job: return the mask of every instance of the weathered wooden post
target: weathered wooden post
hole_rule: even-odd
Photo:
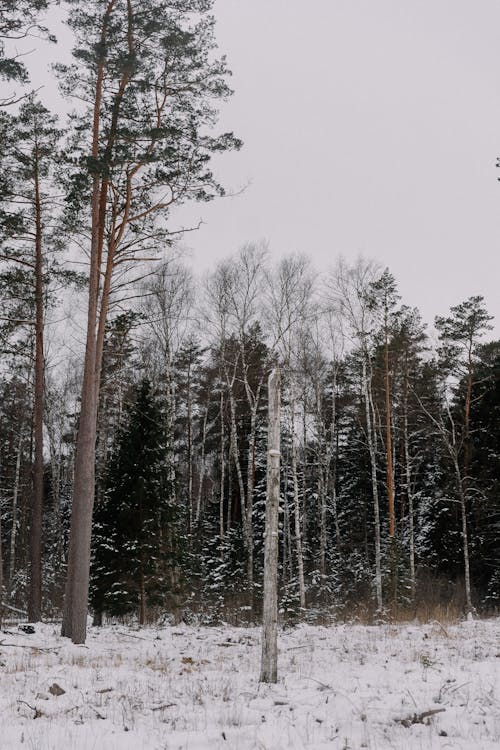
[[[260,681],[268,683],[277,683],[277,631],[278,609],[278,530],[280,483],[280,371],[276,367],[270,374],[268,382],[268,445],[266,515],[264,549],[263,623],[262,638],[262,651]]]

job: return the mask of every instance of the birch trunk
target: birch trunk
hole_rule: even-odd
[[[269,410],[266,519],[264,546],[264,586],[262,648],[260,682],[277,683],[277,634],[278,612],[278,534],[280,479],[280,376],[279,369],[274,369],[269,378]]]

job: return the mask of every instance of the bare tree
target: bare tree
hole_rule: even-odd
[[[264,585],[262,648],[260,682],[277,683],[277,636],[278,614],[278,533],[280,486],[280,374],[279,369],[274,369],[269,376],[268,385],[269,398],[267,479],[266,518],[264,546]]]
[[[267,249],[265,245],[248,244],[242,248],[236,257],[220,263],[206,281],[206,316],[211,324],[211,331],[220,349],[221,376],[224,383],[230,418],[230,429],[229,442],[231,459],[234,465],[237,477],[242,515],[242,526],[246,552],[247,578],[251,602],[253,604],[254,562],[253,513],[254,505],[255,455],[258,410],[261,403],[267,362],[255,380],[250,377],[251,366],[249,346],[253,328],[259,321],[259,315],[263,303],[262,292],[265,276]],[[243,445],[237,427],[236,386],[243,385],[250,421],[250,429],[244,438],[246,461],[243,457]],[[237,350],[227,350],[230,336],[237,344]],[[272,347],[267,350],[271,357]]]
[[[288,398],[288,410],[290,437],[291,476],[292,480],[294,504],[294,530],[297,573],[300,606],[305,608],[306,602],[302,522],[298,470],[298,448],[297,421],[300,417],[298,401],[298,361],[300,341],[303,329],[313,321],[317,313],[314,296],[315,286],[315,277],[307,260],[302,256],[292,256],[280,261],[271,282],[269,291],[270,301],[270,318],[277,350],[280,354]]]
[[[375,573],[375,588],[377,608],[380,612],[383,606],[382,587],[382,569],[380,511],[377,475],[378,430],[373,398],[370,342],[374,327],[373,312],[370,297],[370,289],[377,276],[377,266],[360,258],[352,267],[348,267],[344,260],[340,260],[329,278],[328,291],[331,304],[346,328],[346,334],[359,349],[361,358],[361,384],[365,411],[367,447],[369,452],[374,519]]]

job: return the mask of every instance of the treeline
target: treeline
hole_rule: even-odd
[[[140,620],[161,615],[251,619],[260,610],[266,473],[267,377],[279,365],[282,382],[280,560],[280,600],[284,618],[350,613],[384,616],[448,605],[455,612],[495,608],[499,597],[497,386],[499,343],[483,343],[491,322],[481,297],[470,297],[435,322],[434,344],[416,311],[402,304],[392,274],[362,259],[351,267],[342,261],[320,278],[303,256],[272,262],[264,246],[248,245],[201,280],[181,263],[177,244],[187,228],[174,229],[173,209],[186,201],[208,201],[225,193],[212,168],[212,157],[242,145],[232,133],[214,133],[220,101],[231,95],[225,58],[217,56],[211,0],[66,0],[67,23],[73,37],[73,64],[55,66],[61,91],[76,110],[59,120],[30,89],[26,60],[13,45],[33,33],[53,39],[40,14],[51,7],[47,0],[0,1],[0,191],[0,612],[27,612],[30,621],[63,613],[63,634],[79,644],[85,640],[89,595],[95,619],[136,613]]]
[[[351,266],[342,260],[321,279],[304,257],[293,256],[273,263],[264,247],[249,245],[199,280],[174,257],[156,266],[136,288],[128,309],[112,315],[106,331],[100,392],[90,598],[95,621],[136,612],[141,621],[156,616],[252,619],[260,611],[266,483],[267,380],[271,367],[280,366],[282,377],[282,459],[279,546],[280,599],[283,617],[431,613],[440,606],[455,613],[497,607],[500,569],[497,490],[500,473],[498,446],[500,342],[482,342],[491,322],[481,297],[473,297],[452,308],[448,317],[435,319],[434,347],[416,309],[402,305],[391,272],[361,259]],[[27,598],[29,520],[32,492],[33,440],[33,359],[13,352],[2,375],[1,439],[2,540],[7,604],[23,610]],[[46,380],[43,540],[44,610],[57,615],[62,601],[78,412],[78,374],[60,364],[57,378]]]

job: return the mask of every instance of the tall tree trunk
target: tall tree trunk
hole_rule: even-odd
[[[2,539],[2,513],[1,500],[0,502],[0,628],[2,627],[3,621],[3,566]]]
[[[299,593],[299,602],[301,608],[305,608],[306,601],[305,596],[305,588],[304,569],[302,545],[302,535],[301,514],[299,494],[299,489],[297,459],[296,435],[295,424],[295,396],[293,383],[291,383],[290,407],[291,423],[291,463],[293,487],[294,499],[294,522],[295,542],[297,562],[297,573]]]
[[[192,404],[191,381],[191,365],[189,362],[188,366],[187,389],[187,445],[188,485],[187,489],[188,501],[189,523],[189,530],[191,535],[193,528],[193,450],[192,427]]]
[[[248,441],[247,474],[246,511],[249,543],[248,545],[247,568],[247,577],[249,582],[250,592],[250,601],[249,603],[253,611],[254,599],[253,583],[254,553],[253,522],[253,502],[255,478],[255,449],[257,418],[258,396],[251,410],[251,423]]]
[[[240,502],[242,521],[243,534],[246,552],[247,574],[247,583],[252,597],[253,589],[253,529],[249,522],[244,482],[239,453],[236,420],[236,407],[234,395],[230,387],[228,392],[230,408],[231,424],[230,438],[231,451],[233,460],[236,470],[240,495]]]
[[[381,553],[380,524],[380,515],[378,491],[375,437],[375,428],[372,422],[372,410],[371,385],[369,384],[366,361],[366,355],[363,355],[363,369],[362,376],[367,428],[367,437],[370,459],[373,502],[374,512],[375,576],[375,582],[377,609],[380,613],[383,607],[382,590]]]
[[[9,566],[8,575],[8,588],[10,593],[12,586],[15,564],[16,547],[17,533],[17,516],[20,474],[23,436],[21,425],[21,430],[18,442],[16,457],[16,462],[14,484],[12,502],[12,522],[10,544]]]
[[[219,511],[219,531],[221,543],[225,535],[224,526],[224,499],[225,477],[225,434],[224,411],[224,394],[221,388],[220,403],[220,420],[221,424],[220,437],[220,462],[221,466],[220,473]],[[222,543],[221,545],[221,555],[222,553]]]
[[[391,416],[390,383],[389,358],[388,331],[386,327],[385,336],[385,351],[384,355],[385,365],[385,394],[386,420],[386,445],[387,467],[387,486],[389,519],[389,533],[392,544],[395,534],[395,514],[394,497],[393,474],[392,443]]]
[[[331,480],[332,492],[332,504],[334,520],[335,534],[338,554],[341,550],[341,538],[338,511],[337,494],[337,465],[339,450],[339,432],[337,428],[337,405],[336,401],[337,387],[337,366],[334,369],[334,378],[332,386],[332,419],[330,429],[330,458],[333,467]]]
[[[208,406],[205,411],[203,422],[202,435],[201,458],[198,487],[195,518],[195,522],[198,526],[201,515],[202,493],[205,476],[206,468],[205,450],[208,412]]]
[[[277,664],[278,584],[278,536],[280,481],[280,376],[279,369],[274,369],[269,377],[269,398],[268,441],[266,519],[264,546],[263,624],[260,681],[268,683],[277,683]]]
[[[104,201],[99,174],[94,174],[92,182],[91,203],[92,224],[86,342],[80,414],[75,456],[73,497],[62,629],[62,635],[72,638],[74,643],[84,643],[86,638],[86,622],[87,618],[91,535],[95,479],[95,461],[97,418],[96,370],[97,366],[97,333],[102,247],[102,236],[104,217],[102,209]],[[94,107],[92,158],[97,161],[100,126],[100,112],[104,71],[103,62],[98,66]],[[108,7],[108,17],[104,19],[100,43],[105,44],[107,23],[113,6],[111,1]]]
[[[289,456],[287,452],[284,470],[284,486],[286,490],[284,494],[284,518],[283,541],[283,555],[282,570],[283,584],[286,584],[293,576],[292,554],[291,547],[291,532],[290,511],[288,497],[289,467]]]
[[[145,581],[143,564],[141,563],[140,573],[139,590],[139,623],[142,627],[146,621],[146,604]]]
[[[416,588],[415,559],[414,519],[414,503],[412,483],[409,444],[408,421],[408,373],[405,372],[404,394],[403,405],[404,412],[403,415],[403,432],[404,454],[406,482],[406,491],[408,503],[409,529],[409,555],[411,596],[413,602],[415,600]]]
[[[42,258],[42,229],[41,206],[38,166],[38,152],[35,144],[35,161],[34,178],[35,200],[35,292],[36,306],[35,339],[34,396],[34,454],[33,477],[33,495],[31,511],[30,532],[30,585],[28,605],[28,619],[32,622],[38,622],[41,618],[42,577],[41,573],[42,559],[42,521],[44,488],[43,473],[43,423],[44,401],[44,356],[43,345],[44,323],[43,279]]]
[[[473,613],[474,609],[472,604],[471,585],[469,548],[467,521],[466,496],[461,475],[458,457],[455,452],[453,459],[456,481],[460,504],[461,513],[462,539],[464,566],[464,580],[465,586],[466,608],[467,614]]]

